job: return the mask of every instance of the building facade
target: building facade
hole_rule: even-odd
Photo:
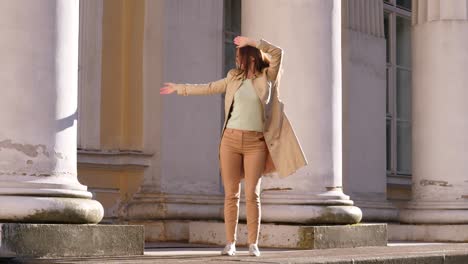
[[[160,97],[157,92],[164,81],[204,83],[222,78],[234,64],[234,46],[231,40],[238,34],[267,39],[285,49],[283,87],[280,93],[310,164],[287,179],[264,179],[262,195],[264,222],[309,223],[325,204],[332,201],[345,207],[353,204],[362,209],[362,222],[388,222],[390,238],[401,239],[410,223],[420,223],[424,220],[409,221],[407,214],[418,213],[432,207],[430,203],[421,208],[409,209],[425,190],[438,196],[457,185],[457,205],[462,213],[466,205],[462,197],[463,181],[453,182],[445,176],[413,174],[433,163],[431,158],[418,159],[422,146],[412,139],[415,130],[425,133],[413,123],[415,92],[426,93],[414,76],[414,70],[419,69],[420,78],[427,78],[424,56],[416,57],[415,50],[430,52],[427,56],[436,57],[433,53],[441,53],[422,40],[414,44],[413,34],[420,28],[439,24],[443,28],[459,23],[459,30],[466,30],[467,1],[354,0],[332,1],[307,0],[281,1],[214,1],[182,1],[96,1],[83,1],[83,6],[96,5],[100,11],[92,14],[82,8],[82,16],[90,15],[103,22],[98,34],[93,22],[88,30],[98,38],[102,36],[102,46],[94,50],[95,54],[82,53],[81,58],[97,58],[101,53],[101,82],[93,86],[79,86],[84,91],[92,90],[91,97],[83,97],[83,111],[91,111],[90,118],[85,114],[79,124],[94,122],[93,134],[83,126],[81,132],[79,157],[80,177],[105,204],[107,218],[138,222],[154,227],[156,235],[164,226],[196,219],[222,219],[222,188],[217,161],[217,150],[223,118],[223,95],[182,98],[175,96]],[[106,50],[111,48],[109,33],[119,34],[116,53],[126,55],[132,67],[125,68],[125,55],[118,64],[106,60]],[[123,68],[128,77],[120,82],[120,90],[105,82],[106,78],[116,81],[114,75],[106,76],[106,66],[115,68],[115,74]],[[467,157],[465,152],[446,150],[462,159]],[[89,98],[98,98],[99,89],[102,103],[93,103]],[[101,112],[99,122],[92,107],[98,107]],[[360,213],[351,210],[346,213],[356,216]],[[453,208],[448,205],[440,205],[442,210]],[[110,30],[112,26],[129,31]],[[112,90],[113,95],[105,94],[106,89]],[[450,105],[450,100],[439,103]],[[111,16],[110,11],[121,12]],[[432,223],[445,224],[434,219]]]
[[[164,82],[187,83],[205,83],[223,78],[229,69],[234,67],[235,47],[232,41],[237,34],[266,39],[284,49],[284,72],[280,97],[310,164],[286,179],[264,178],[262,185],[262,221],[302,225],[315,224],[347,224],[361,222],[384,222],[389,224],[389,238],[398,240],[461,241],[468,239],[468,234],[463,230],[468,222],[467,183],[467,107],[463,100],[467,92],[468,78],[464,71],[468,65],[468,0],[273,0],[81,0],[75,9],[79,17],[73,18],[78,25],[78,62],[76,115],[77,153],[77,178],[104,207],[104,222],[145,224],[147,241],[187,240],[189,221],[222,220],[223,191],[218,164],[218,148],[224,115],[224,95],[179,97],[175,95],[161,96],[158,91]],[[4,170],[18,171],[14,165],[18,158],[5,153]],[[13,146],[6,132],[0,140],[0,149]],[[0,182],[16,180],[0,174]],[[27,1],[18,1],[17,8],[28,5]],[[428,230],[442,230],[429,236]],[[3,120],[14,123],[4,115],[0,114]],[[34,145],[42,142],[31,137]],[[246,217],[241,206],[241,220]]]

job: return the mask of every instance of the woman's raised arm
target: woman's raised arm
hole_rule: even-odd
[[[279,47],[263,39],[261,39],[261,40],[257,42],[256,48],[257,48],[271,56],[270,63],[270,64],[267,70],[267,78],[270,80],[275,81],[277,78],[278,74],[280,71],[282,66],[282,62],[284,51]]]

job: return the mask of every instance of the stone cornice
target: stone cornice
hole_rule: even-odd
[[[147,167],[151,165],[151,160],[154,154],[155,153],[149,153],[137,151],[130,151],[132,150],[124,151],[122,150],[114,151],[88,150],[78,150],[78,166],[95,167],[118,167],[139,168],[143,168]]]
[[[449,0],[451,1],[443,0],[414,0],[412,23],[414,25],[425,23],[433,21],[446,20],[468,20],[468,0]]]

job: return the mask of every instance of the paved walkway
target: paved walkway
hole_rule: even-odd
[[[391,243],[386,247],[373,247],[338,249],[312,250],[262,249],[262,257],[249,257],[246,248],[238,248],[238,255],[231,257],[218,255],[223,248],[205,245],[196,245],[172,243],[163,243],[161,244],[147,244],[144,256],[131,257],[94,258],[42,260],[22,260],[9,263],[87,263],[128,263],[183,264],[206,263],[221,264],[246,263],[281,264],[286,263],[335,264],[368,264],[372,263],[395,264],[468,264],[468,243]]]

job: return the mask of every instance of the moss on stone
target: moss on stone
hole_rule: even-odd
[[[304,227],[299,229],[299,240],[297,244],[297,247],[303,249],[314,248],[314,228],[312,227]]]
[[[35,213],[23,218],[21,222],[42,223],[47,223],[51,222],[56,223],[71,223],[82,224],[89,223],[90,219],[94,219],[98,218],[99,212],[98,210],[93,210],[90,212],[85,212],[82,210],[75,208],[65,208],[62,210],[36,210]]]
[[[74,224],[94,224],[99,222],[103,216],[103,208],[99,203],[93,200],[77,198],[48,197],[49,202],[44,202],[44,205],[29,213],[31,209],[25,209],[25,214],[16,216],[17,217],[1,220],[3,222],[32,223],[56,223],[67,224],[65,223]]]

